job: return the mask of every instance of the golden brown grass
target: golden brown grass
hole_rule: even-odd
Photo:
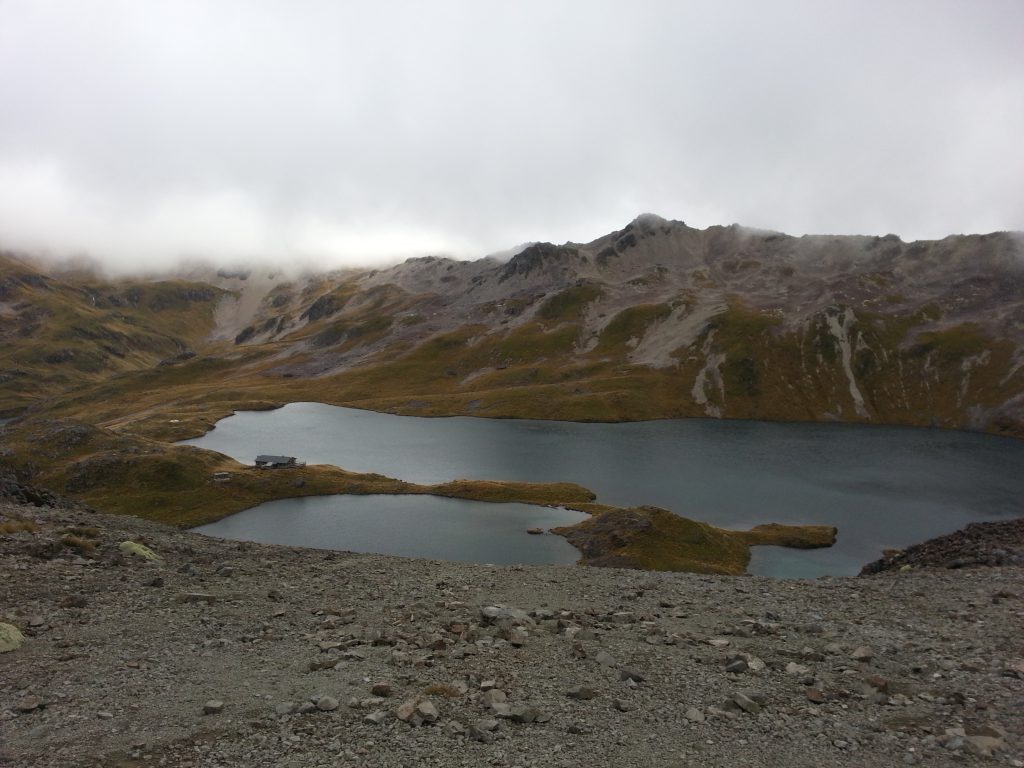
[[[38,526],[35,522],[25,519],[11,519],[7,520],[0,520],[0,534],[12,534],[22,532],[34,533],[38,531]]]
[[[87,555],[93,553],[98,543],[93,539],[69,534],[65,534],[60,540],[63,545],[76,551],[82,555]]]

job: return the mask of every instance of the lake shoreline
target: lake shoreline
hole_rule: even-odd
[[[1024,453],[1017,443],[989,441],[987,434],[869,425],[685,419],[606,423],[482,418],[478,417],[424,418],[298,401],[270,411],[241,412],[200,440],[185,441],[244,459],[249,446],[260,445],[269,452],[303,452],[301,458],[428,484],[458,476],[500,480],[571,481],[597,493],[596,506],[619,510],[656,507],[730,531],[746,531],[761,523],[839,527],[838,550],[803,554],[762,547],[753,559],[759,573],[777,575],[854,573],[887,548],[899,547],[955,530],[971,521],[1010,516],[1009,500],[1024,490],[1014,478],[1024,464]]]

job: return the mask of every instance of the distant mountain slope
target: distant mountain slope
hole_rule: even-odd
[[[317,399],[397,412],[610,420],[684,416],[847,421],[945,426],[1024,436],[1024,251],[1021,234],[999,233],[904,244],[898,237],[790,236],[732,226],[701,230],[645,214],[621,229],[587,244],[531,244],[506,261],[490,258],[468,263],[433,257],[413,259],[391,268],[251,283],[243,303],[235,284],[231,294],[194,283],[132,283],[147,296],[193,296],[179,306],[152,308],[153,297],[130,306],[96,307],[78,297],[73,318],[40,315],[47,289],[77,297],[92,295],[81,285],[45,288],[17,283],[24,321],[42,343],[18,344],[22,351],[38,347],[33,370],[44,377],[69,364],[58,351],[84,346],[110,369],[123,369],[137,346],[149,351],[141,367],[173,353],[172,336],[203,355],[222,359],[215,372],[249,397]],[[75,331],[123,333],[126,313],[134,319],[133,345],[121,340],[122,358]],[[175,377],[176,396],[199,408],[198,389],[189,394],[184,371]],[[160,353],[149,329],[169,327],[179,322]],[[232,324],[216,325],[215,306],[233,303]],[[196,380],[209,392],[214,376],[196,365]],[[148,385],[159,387],[160,375],[147,374]]]
[[[213,310],[224,291],[206,284],[175,280],[153,281],[107,281],[89,277],[59,278],[42,273],[38,268],[9,254],[0,254],[0,411],[8,412],[89,382],[101,380],[115,374],[151,368],[160,364],[184,360],[194,353],[193,348],[204,344],[212,326]]]

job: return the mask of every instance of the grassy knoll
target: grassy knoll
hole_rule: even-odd
[[[829,547],[835,542],[836,529],[828,526],[791,526],[775,524],[759,526],[749,531],[730,531],[678,516],[667,510],[654,507],[641,507],[628,509],[605,508],[601,513],[575,526],[554,530],[583,552],[582,564],[606,565],[654,570],[742,575],[749,563],[751,546],[769,544],[802,548]]]

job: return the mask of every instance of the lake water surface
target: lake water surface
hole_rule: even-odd
[[[293,403],[275,411],[242,412],[222,420],[212,432],[189,443],[224,453],[248,464],[260,453],[294,455],[311,464],[329,463],[357,472],[375,472],[419,483],[435,483],[459,478],[580,483],[597,493],[599,502],[617,505],[653,504],[722,527],[742,529],[764,522],[829,524],[840,528],[837,545],[827,550],[798,551],[772,547],[755,547],[751,573],[795,577],[854,573],[888,547],[901,547],[960,528],[968,522],[1021,516],[1024,496],[1024,442],[951,431],[830,424],[799,424],[706,420],[674,420],[605,424],[457,417],[432,419],[391,415],[313,403]],[[309,500],[272,501],[276,515],[286,508],[304,516]],[[262,526],[250,511],[242,513],[254,539]],[[381,542],[390,535],[390,519],[379,528]],[[500,516],[494,505],[464,502]],[[412,510],[430,497],[409,497]],[[338,515],[352,497],[340,497]]]

